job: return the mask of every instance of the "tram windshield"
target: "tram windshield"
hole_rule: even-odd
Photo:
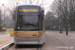
[[[22,30],[42,30],[43,26],[43,24],[40,16],[39,15],[38,7],[34,6],[30,7],[32,6],[27,6],[29,7],[26,6],[24,7],[19,7],[17,13],[18,11],[17,16],[17,21],[15,29]]]
[[[18,29],[38,29],[38,16],[34,15],[20,15],[18,19]]]

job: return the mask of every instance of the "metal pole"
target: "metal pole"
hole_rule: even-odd
[[[58,13],[58,31],[59,29],[59,11]]]
[[[60,24],[58,25],[60,25],[59,29],[61,34],[62,31],[62,28],[61,23],[62,25],[61,20],[62,22],[61,17],[61,0],[59,1],[60,3],[60,22],[59,20]]]
[[[5,9],[4,11],[4,28],[5,26]]]
[[[66,1],[66,35],[68,35],[68,16],[67,5],[67,0]]]
[[[18,4],[19,3],[16,3],[16,7]]]
[[[4,25],[5,23],[5,10],[3,10],[4,12],[3,11],[4,15]],[[1,5],[4,7],[4,4]]]
[[[4,26],[5,28],[5,8],[4,10]],[[5,29],[4,28],[4,33],[5,33]],[[4,4],[1,5],[4,6]]]
[[[4,28],[5,26],[5,9],[4,11]],[[4,32],[5,34],[5,29]]]

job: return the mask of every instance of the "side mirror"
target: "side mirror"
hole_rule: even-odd
[[[44,10],[41,11],[44,12]]]
[[[44,13],[41,13],[41,19],[44,20]],[[42,12],[44,12],[43,10]]]
[[[44,10],[43,10],[39,12],[39,15],[43,21],[44,19]]]

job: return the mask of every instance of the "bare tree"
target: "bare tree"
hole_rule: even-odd
[[[56,30],[57,24],[57,18],[53,15],[55,14],[49,11],[46,13],[46,16],[45,25],[46,27],[44,28],[52,30]]]
[[[2,19],[1,16],[1,9],[0,11],[0,26],[1,24]]]
[[[62,0],[61,1],[61,5],[59,1],[61,0],[59,0],[55,0],[51,6],[52,12],[59,18],[61,17],[59,17],[61,14],[62,22],[63,27],[67,26],[65,25],[66,23],[66,0]],[[75,0],[68,0],[67,3],[68,7],[67,5],[68,11],[68,16],[69,20],[68,18],[69,24],[68,22],[69,26],[70,28],[71,26],[71,30],[75,30],[74,24],[75,26],[75,19],[74,21],[75,17],[74,18],[75,14],[74,12],[75,12],[74,4],[75,6],[74,2],[75,4]],[[61,9],[61,10],[60,11],[60,9]]]
[[[2,16],[2,12],[0,8],[0,31],[2,31],[2,22],[3,24]]]

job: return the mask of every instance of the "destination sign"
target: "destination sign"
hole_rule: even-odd
[[[19,12],[38,12],[38,9],[19,9]]]

